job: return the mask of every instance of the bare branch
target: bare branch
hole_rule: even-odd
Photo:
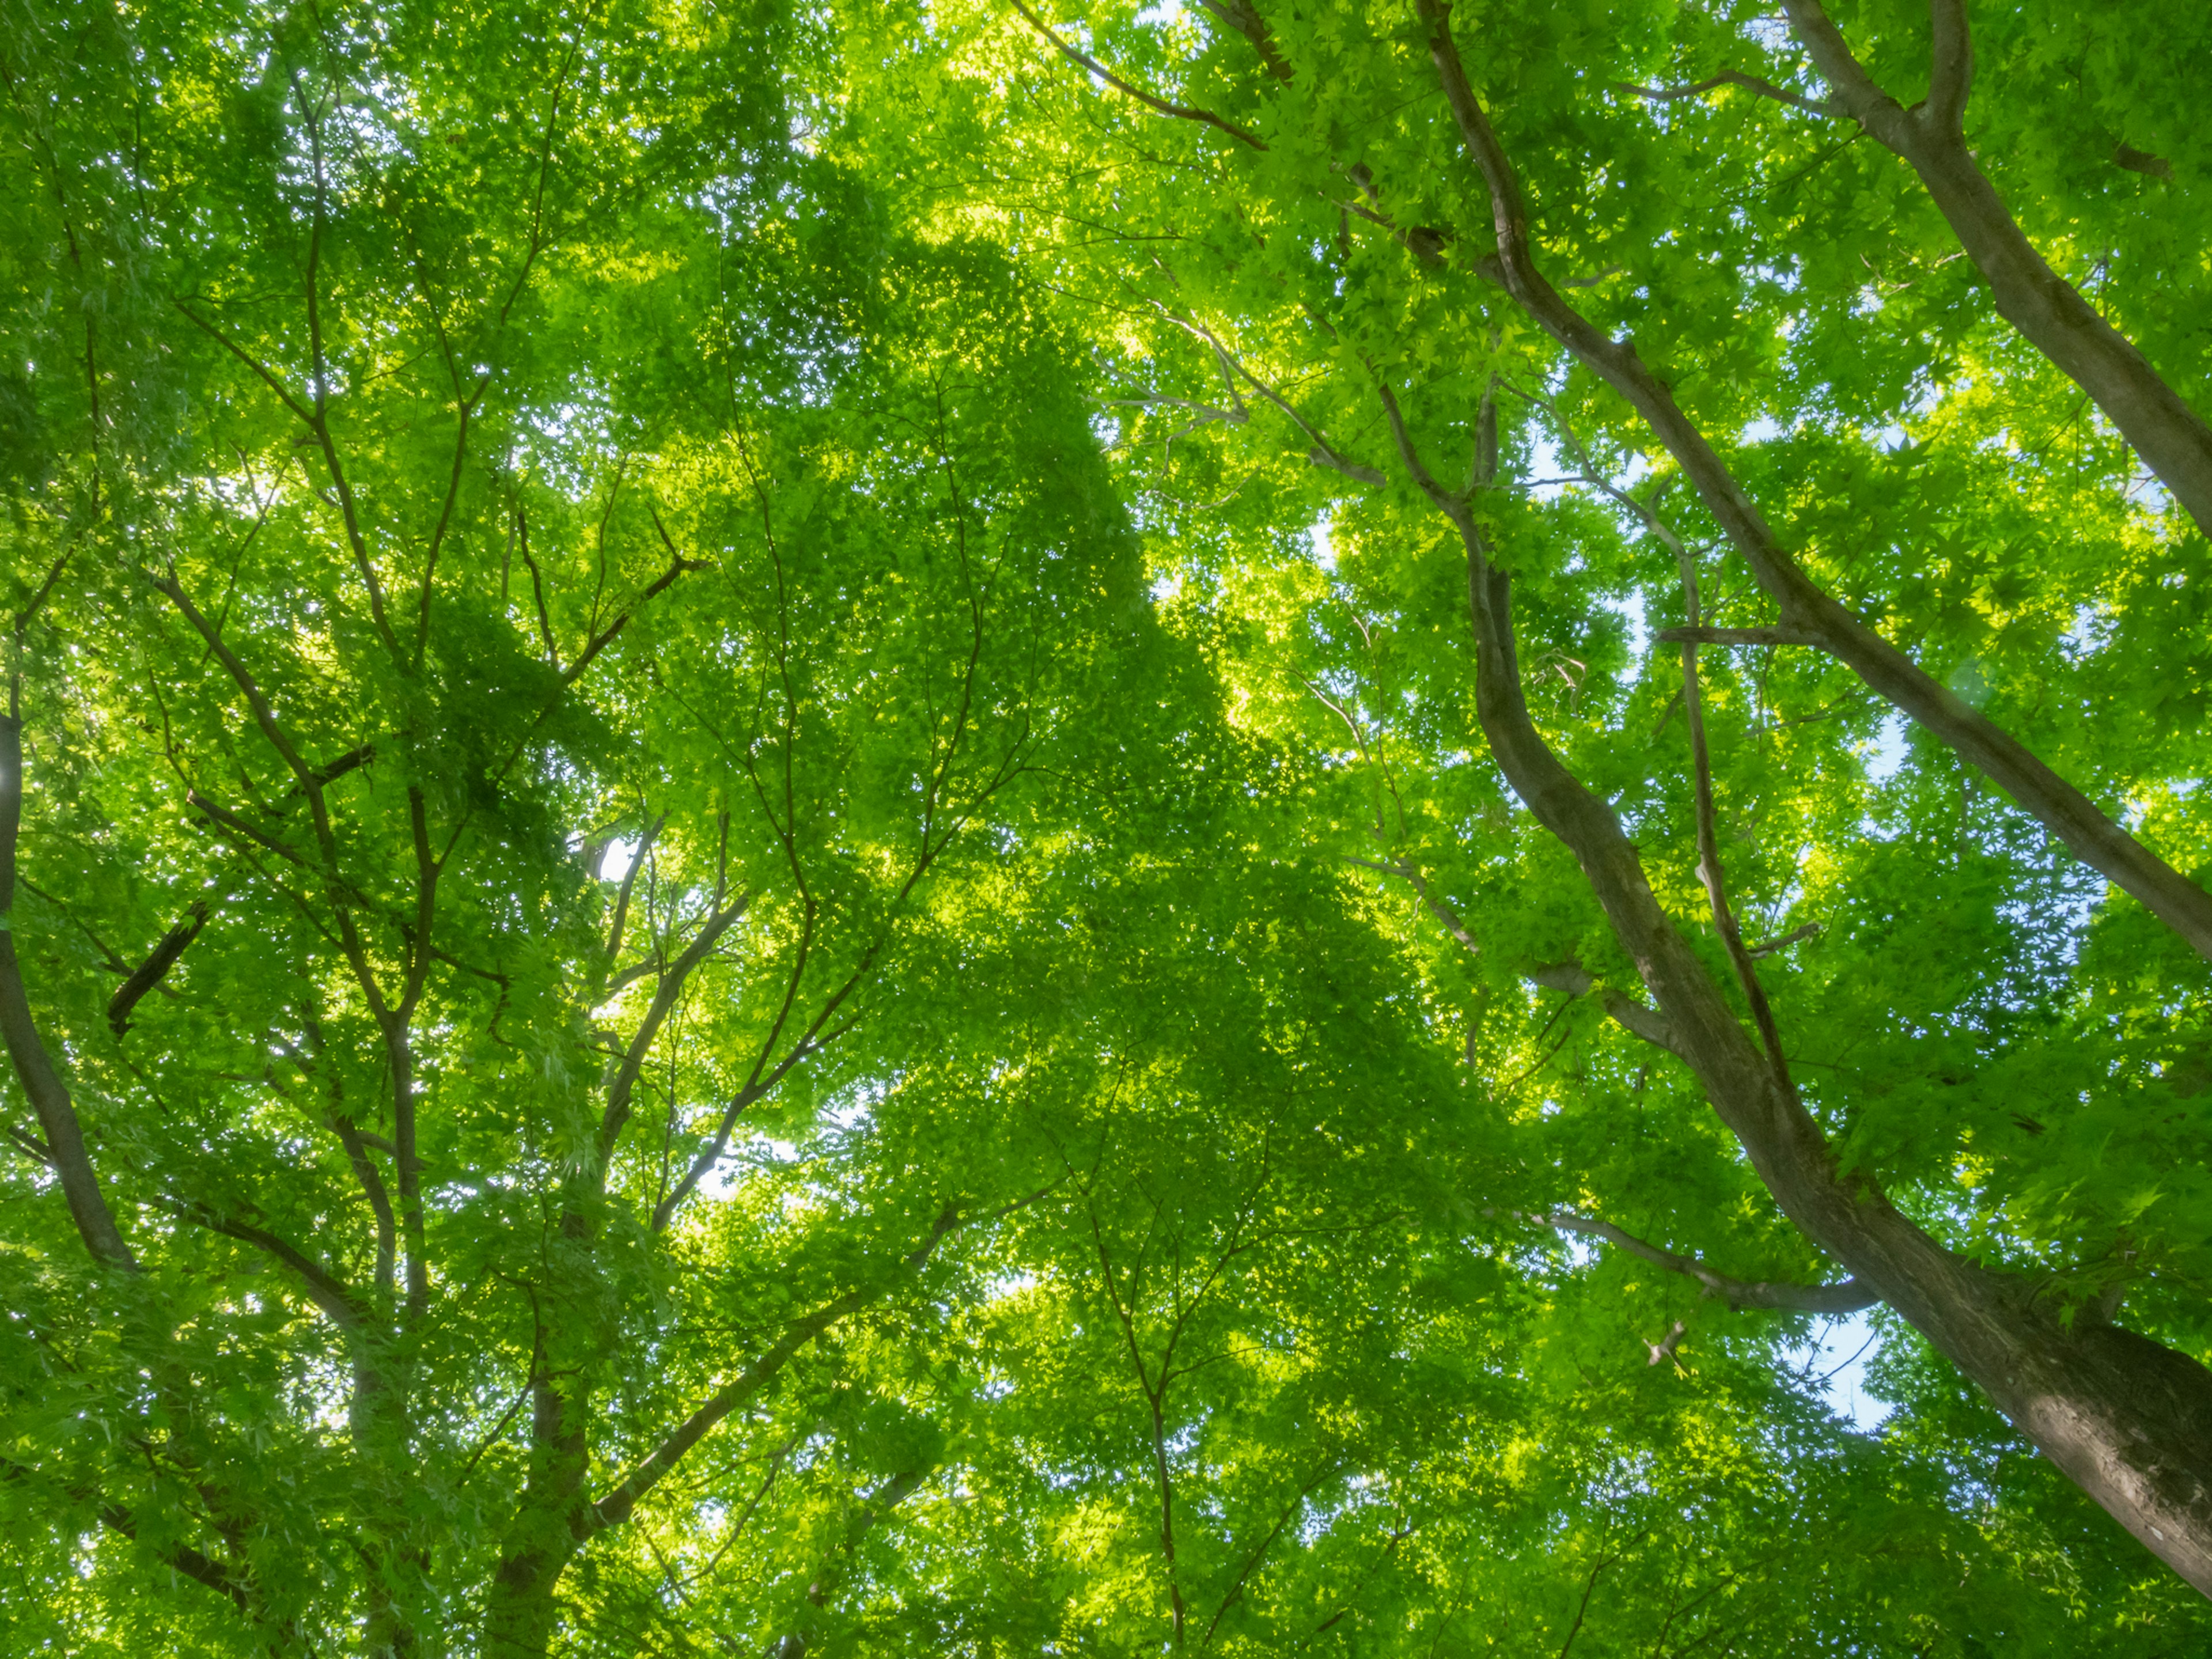
[[[730,905],[708,917],[699,933],[662,976],[653,1001],[632,1039],[610,1085],[598,1140],[599,1163],[603,1168],[630,1112],[631,1096],[648,1050],[695,969],[708,957],[726,931],[749,910],[754,894],[747,890]]]
[[[1481,945],[1467,928],[1455,911],[1435,894],[1425,874],[1409,861],[1382,863],[1346,854],[1345,861],[1387,875],[1395,875],[1407,879],[1427,909],[1468,952],[1481,955]]]
[[[1660,630],[1655,636],[1657,641],[1668,643],[1753,647],[1796,646],[1825,649],[1826,642],[1819,636],[1806,629],[1774,626],[1734,628],[1693,626]]]
[[[202,1202],[157,1196],[150,1200],[155,1206],[199,1226],[256,1247],[292,1271],[301,1280],[311,1300],[338,1327],[349,1334],[360,1330],[367,1322],[366,1313],[350,1291],[326,1267],[275,1234],[228,1216]]]
[[[2165,158],[2133,149],[2123,143],[2115,142],[2112,155],[2112,162],[2121,168],[2152,177],[2170,180],[2172,176],[2172,162]]]
[[[644,829],[622,881],[605,953],[605,962],[611,966],[619,954],[635,880],[667,819],[664,813]],[[639,972],[647,970],[641,963]]]
[[[1578,997],[1597,988],[1601,1006],[1609,1018],[1635,1036],[1679,1057],[1686,1057],[1670,1022],[1662,1014],[1627,994],[1612,987],[1597,988],[1592,976],[1576,962],[1570,961],[1528,969],[1528,976],[1535,983]]]
[[[963,1218],[954,1207],[945,1210],[918,1248],[903,1257],[897,1270],[834,1299],[790,1325],[769,1349],[702,1403],[613,1489],[583,1510],[576,1523],[588,1535],[627,1520],[637,1504],[720,1421],[770,1383],[799,1352],[845,1317],[886,1297],[922,1267],[947,1234],[981,1218]]]
[[[129,1016],[143,996],[160,984],[184,951],[196,939],[208,920],[210,909],[206,902],[196,902],[190,908],[185,919],[169,929],[156,944],[144,962],[136,969],[113,994],[107,1006],[106,1016],[111,1030],[119,1040],[131,1029]]]
[[[1747,954],[1757,959],[1776,954],[1792,945],[1817,935],[1823,930],[1820,922],[1808,922],[1786,934],[1747,948]]]
[[[252,1619],[253,1611],[246,1585],[227,1566],[187,1544],[170,1544],[149,1551],[162,1564],[230,1599],[242,1613]],[[132,1511],[118,1505],[102,1503],[98,1511],[102,1526],[137,1543],[139,1532]]]
[[[1616,83],[1619,89],[1653,101],[1667,101],[1698,96],[1723,85],[1740,86],[1765,98],[1825,118],[1836,118],[1843,113],[1825,101],[1808,99],[1759,77],[1728,67],[1703,81],[1691,84],[1668,88],[1655,88],[1625,82]]]
[[[655,526],[672,556],[671,567],[642,590],[603,628],[592,634],[575,660],[560,675],[563,688],[578,679],[599,653],[622,632],[638,611],[686,573],[713,568],[711,562],[687,558],[678,553],[662,527],[656,511],[653,517]]]
[[[1182,106],[1158,98],[1117,76],[1096,60],[1075,48],[1053,30],[1022,0],[1010,0],[1014,8],[1031,27],[1069,60],[1111,87],[1164,116],[1194,121],[1212,127],[1257,151],[1265,151],[1268,146],[1255,135],[1209,111]]]
[[[1733,1310],[1756,1309],[1823,1315],[1844,1315],[1873,1307],[1883,1298],[1853,1280],[1830,1285],[1808,1285],[1771,1281],[1742,1281],[1715,1272],[1694,1257],[1680,1255],[1649,1243],[1607,1222],[1567,1212],[1527,1215],[1521,1218],[1563,1231],[1603,1239],[1656,1266],[1697,1280],[1706,1297],[1722,1300]]]
[[[1691,743],[1699,878],[1707,890],[1713,921],[1732,962],[1779,1087],[1786,1092],[1795,1093],[1771,1009],[1726,895],[1724,870],[1719,848],[1714,793],[1694,642],[1682,644],[1683,706]],[[1688,623],[1692,629],[1699,625],[1700,604],[1694,556],[1677,538],[1674,538],[1681,574]]]
[[[1157,307],[1164,317],[1209,345],[1225,371],[1234,369],[1261,398],[1287,416],[1310,441],[1310,463],[1333,470],[1367,486],[1380,488],[1387,482],[1380,471],[1349,460],[1285,397],[1255,374],[1209,330],[1197,321],[1163,307]]]

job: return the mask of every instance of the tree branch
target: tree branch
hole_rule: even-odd
[[[254,1246],[292,1271],[301,1281],[311,1301],[349,1335],[358,1333],[368,1322],[367,1314],[351,1291],[327,1268],[272,1232],[233,1218],[198,1200],[182,1200],[158,1195],[150,1200],[156,1207],[205,1229]]]
[[[1470,954],[1481,955],[1481,945],[1466,927],[1454,908],[1435,896],[1425,874],[1408,860],[1382,863],[1353,855],[1345,855],[1345,861],[1382,874],[1400,876],[1410,881],[1423,905]]]
[[[161,982],[183,952],[198,935],[210,916],[210,907],[202,901],[191,906],[185,919],[169,929],[154,947],[143,963],[130,975],[111,998],[106,1012],[110,1029],[118,1040],[131,1029],[129,1017],[139,1000]]]
[[[1702,711],[1702,693],[1694,641],[1681,645],[1684,708],[1693,762],[1693,790],[1699,878],[1706,889],[1715,927],[1729,956],[1779,1086],[1794,1096],[1794,1089],[1771,1007],[1726,894],[1724,870],[1719,848],[1710,754]],[[1677,538],[1674,538],[1681,575],[1688,623],[1693,629],[1699,624],[1700,602],[1694,556]]]
[[[665,813],[643,828],[635,852],[621,882],[604,957],[610,969],[618,957],[626,926],[628,913],[636,878],[667,820]]]
[[[1654,637],[1658,642],[1697,645],[1758,647],[1798,646],[1825,649],[1826,642],[1820,635],[1805,629],[1771,626],[1744,628],[1695,626],[1661,629]]]
[[[1783,10],[1836,94],[1833,102],[1869,135],[1911,166],[1987,283],[1998,311],[2027,341],[2091,397],[2201,530],[2212,535],[2212,427],[2075,286],[2060,277],[2026,234],[1966,143],[1963,119],[1973,72],[1973,52],[1963,0],[1930,0],[1932,77],[1927,100],[1909,111],[1871,80],[1819,0],[1784,0]]]
[[[902,1260],[901,1268],[875,1284],[848,1291],[789,1326],[777,1341],[736,1376],[714,1392],[605,1496],[586,1506],[576,1525],[586,1537],[627,1520],[640,1501],[724,1418],[768,1385],[800,1350],[848,1316],[883,1298],[925,1264],[945,1236],[966,1223],[953,1208],[940,1216],[920,1246]]]
[[[1209,111],[1178,105],[1156,97],[1113,74],[1097,60],[1078,50],[1049,27],[1023,0],[1009,0],[1018,13],[1064,57],[1112,88],[1162,115],[1207,125],[1257,151],[1266,151],[1268,146],[1256,136]]]
[[[630,1111],[632,1093],[647,1052],[693,970],[713,950],[727,930],[749,910],[754,895],[749,889],[731,904],[708,916],[694,939],[663,974],[653,999],[626,1050],[610,1085],[598,1139],[599,1161],[603,1171]]]
[[[1941,131],[1963,138],[1963,115],[1971,93],[1975,55],[1963,0],[1930,0],[1931,72],[1929,92],[1921,112],[1923,120]]]
[[[231,1600],[242,1615],[253,1619],[253,1610],[246,1584],[225,1565],[189,1545],[177,1544],[148,1548],[159,1562]],[[134,1515],[122,1506],[102,1503],[98,1512],[103,1527],[135,1543],[138,1541],[138,1530]]]
[[[1664,1016],[1623,991],[1609,987],[1598,988],[1601,1005],[1609,1018],[1638,1037],[1680,1058],[1685,1055],[1672,1026]],[[1571,961],[1529,969],[1528,975],[1533,982],[1578,997],[1589,994],[1596,985],[1592,976],[1577,963]]]
[[[21,811],[23,769],[20,706],[0,716],[0,1033],[16,1074],[37,1115],[45,1139],[45,1155],[55,1174],[82,1240],[96,1261],[136,1272],[140,1265],[116,1224],[91,1160],[79,1119],[33,1015],[15,943],[12,922]],[[11,703],[17,702],[16,682],[11,678]]]
[[[1294,72],[1279,51],[1268,27],[1249,0],[1198,0],[1207,12],[1248,40],[1258,52],[1269,75],[1280,82],[1288,83],[1294,78]]]
[[[1756,1309],[1823,1315],[1844,1315],[1874,1306],[1883,1298],[1852,1279],[1832,1285],[1808,1285],[1771,1281],[1742,1281],[1713,1271],[1696,1258],[1678,1254],[1649,1243],[1607,1222],[1567,1212],[1527,1215],[1522,1218],[1560,1231],[1603,1239],[1654,1265],[1698,1281],[1705,1296],[1723,1301],[1733,1311]]]
[[[1697,96],[1723,85],[1738,86],[1752,91],[1760,96],[1825,118],[1835,118],[1843,112],[1825,101],[1808,99],[1759,77],[1726,67],[1705,80],[1692,84],[1666,88],[1656,88],[1626,82],[1615,83],[1620,89],[1652,101],[1668,101]]]

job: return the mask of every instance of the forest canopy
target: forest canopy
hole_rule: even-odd
[[[2190,1654],[2212,1648],[2212,9],[1958,0],[869,3],[21,1],[0,11],[0,1649],[107,1656],[1509,1656]]]

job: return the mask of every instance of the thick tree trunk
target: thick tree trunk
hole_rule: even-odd
[[[532,1383],[532,1455],[526,1486],[502,1543],[501,1559],[487,1598],[483,1648],[493,1659],[542,1659],[549,1651],[559,1616],[556,1590],[561,1577],[585,1540],[579,1516],[589,1507],[583,1488],[588,1473],[587,1398],[574,1381],[540,1381]]]
[[[1875,1291],[1984,1390],[2015,1425],[2071,1479],[2193,1585],[2212,1595],[2212,1373],[2186,1357],[2084,1315],[2069,1328],[2027,1279],[1983,1268],[1948,1251],[1896,1209],[1869,1176],[1843,1175],[1824,1135],[1771,1060],[1753,1043],[1703,963],[1660,906],[1612,810],[1565,769],[1535,728],[1523,700],[1511,630],[1510,580],[1487,563],[1471,518],[1462,505],[1452,512],[1468,550],[1480,723],[1508,781],[1546,828],[1572,851],[1668,1025],[1669,1048],[1685,1060],[1783,1211],[1812,1241]]]
[[[2000,313],[2040,352],[2088,394],[2207,536],[2212,534],[2212,429],[2159,374],[2137,348],[2049,265],[2026,236],[1966,145],[1962,122],[1973,61],[1962,0],[1934,0],[1936,74],[1928,100],[1907,111],[1872,82],[1816,0],[1784,0],[1784,9],[1833,94],[1832,103],[1870,136],[1911,165],[1989,285]]]

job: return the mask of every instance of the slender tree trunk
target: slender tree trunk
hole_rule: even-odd
[[[94,1170],[72,1102],[34,1022],[15,949],[12,925],[23,784],[21,715],[13,711],[0,717],[0,1035],[17,1076],[39,1118],[47,1156],[80,1236],[91,1255],[103,1264],[135,1269],[138,1264],[116,1224]]]

